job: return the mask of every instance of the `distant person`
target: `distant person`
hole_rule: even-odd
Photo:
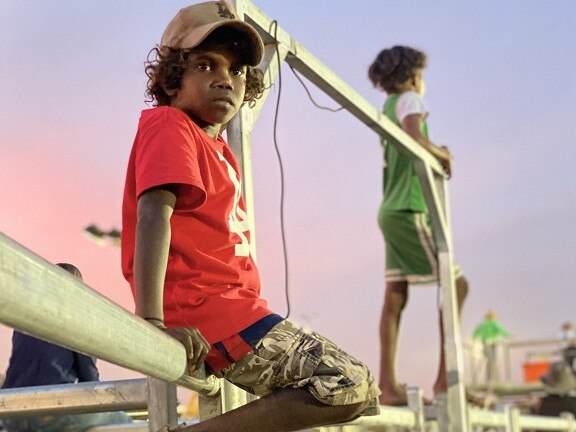
[[[296,325],[271,311],[266,301],[260,297],[260,277],[250,247],[252,233],[242,192],[242,179],[237,160],[221,134],[243,105],[254,103],[264,90],[263,73],[257,66],[263,57],[263,43],[257,31],[249,24],[238,19],[237,11],[222,1],[201,3],[181,9],[167,27],[158,46],[152,50],[147,68],[149,96],[155,107],[142,112],[128,165],[123,203],[122,262],[124,275],[130,283],[135,297],[136,314],[181,340],[187,348],[190,372],[205,362],[209,370],[261,398],[225,414],[178,430],[253,432],[258,431],[290,431],[350,420],[362,414],[376,414],[379,391],[374,378],[366,366],[320,335]]]
[[[439,282],[437,253],[430,223],[429,212],[413,160],[394,146],[384,143],[383,201],[380,207],[378,221],[384,236],[386,249],[385,297],[380,326],[381,357],[380,364],[380,404],[398,406],[407,404],[406,388],[398,384],[396,374],[396,359],[400,321],[403,309],[408,301],[408,286],[420,284],[435,284]],[[447,147],[434,145],[429,139],[427,125],[428,112],[423,100],[425,88],[423,71],[426,66],[426,55],[422,52],[406,46],[394,46],[379,53],[369,68],[368,76],[375,87],[387,93],[383,114],[401,128],[439,161],[448,176],[452,174],[452,157]],[[440,318],[441,349],[439,370],[433,389],[435,395],[446,392],[447,386],[443,346],[444,338],[442,323]],[[468,291],[468,283],[460,269],[455,265],[455,276],[458,310],[460,311]]]
[[[561,325],[561,329],[558,337],[561,341],[561,348],[565,348],[569,346],[576,346],[576,329],[574,325],[571,321],[566,321]]]
[[[567,321],[562,324],[561,329],[559,336],[560,342],[560,350],[564,358],[569,364],[576,373],[576,329],[574,325],[571,321]]]
[[[485,319],[476,326],[473,331],[473,339],[488,343],[497,342],[505,338],[510,338],[510,334],[497,319],[496,311],[490,310],[485,315]]]
[[[99,373],[95,363],[96,359],[22,333],[14,331],[12,339],[12,352],[2,389],[6,389],[98,381]],[[93,427],[114,424],[130,423],[132,419],[123,412],[104,412],[102,413],[91,413],[34,417],[35,418],[5,420],[6,430],[10,432],[83,432]],[[61,263],[57,265],[81,280],[82,276],[79,270],[71,264]]]
[[[483,343],[484,359],[486,366],[486,384],[493,385],[498,381],[497,368],[497,352],[500,341],[505,338],[510,338],[510,334],[497,319],[497,315],[495,311],[491,310],[486,313],[484,320],[475,327],[472,336],[474,340]]]

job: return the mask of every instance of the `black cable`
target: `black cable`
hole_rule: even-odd
[[[280,196],[280,224],[284,262],[284,275],[285,279],[284,284],[286,304],[286,309],[287,307],[285,318],[290,317],[291,307],[289,293],[289,274],[287,246],[285,231],[284,214],[285,188],[285,182],[283,165],[278,143],[277,134],[277,130],[282,83],[282,77],[281,70],[282,62],[280,58],[279,46],[279,42],[277,38],[278,22],[274,19],[271,23],[271,29],[274,25],[274,39],[275,43],[278,68],[278,93],[276,103],[273,127],[273,137],[274,145],[277,156],[279,166],[281,187]]]
[[[285,179],[282,159],[279,148],[277,136],[277,131],[282,85],[282,75],[281,71],[282,65],[279,48],[279,42],[277,38],[278,24],[277,20],[273,20],[270,25],[269,33],[272,33],[272,27],[274,30],[274,37],[275,47],[278,69],[278,92],[275,110],[273,128],[273,138],[274,146],[279,164],[281,188],[280,195],[280,226],[283,252],[284,266],[284,285],[286,305],[286,313],[285,318],[289,318],[291,311],[291,306],[289,292],[289,271],[287,245],[285,230],[284,203],[285,203]],[[337,112],[345,108],[344,107],[334,108],[326,107],[319,104],[313,98],[311,93],[304,82],[291,65],[288,65],[306,92],[313,105],[320,109],[327,110],[331,112]]]
[[[338,108],[332,108],[320,105],[313,98],[311,93],[302,79],[296,72],[296,70],[291,66],[293,65],[289,65],[293,73],[301,84],[305,90],[309,98],[313,104],[315,106],[320,109],[326,110],[332,112],[337,112],[343,110],[344,108],[345,107],[341,106]]]

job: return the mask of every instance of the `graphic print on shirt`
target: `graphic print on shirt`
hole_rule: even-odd
[[[239,206],[241,195],[241,185],[236,172],[232,166],[218,150],[217,152],[219,159],[226,164],[228,175],[235,189],[234,205],[228,217],[229,229],[234,233],[239,236],[241,242],[235,245],[235,256],[242,256],[247,257],[250,253],[250,246],[249,241],[245,233],[250,231],[247,213]]]

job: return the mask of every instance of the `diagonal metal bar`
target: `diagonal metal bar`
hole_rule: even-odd
[[[86,382],[74,384],[68,384],[41,386],[0,390],[0,418],[11,417],[24,417],[50,415],[123,410],[139,410],[147,408],[147,379],[140,379],[100,382]]]
[[[48,341],[166,381],[175,383],[197,391],[212,394],[217,393],[219,381],[213,377],[207,380],[186,376],[186,354],[183,345],[146,322],[103,296],[58,267],[51,264],[0,232],[0,322],[22,332],[27,333]]]

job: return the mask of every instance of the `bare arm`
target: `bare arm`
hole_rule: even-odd
[[[188,360],[188,373],[191,374],[201,366],[210,347],[208,343],[196,328],[186,327],[177,327],[168,329],[164,324],[163,301],[164,284],[168,259],[171,235],[170,219],[173,213],[176,202],[176,196],[169,187],[165,189],[155,189],[145,192],[138,201],[134,271],[136,298],[136,314],[146,319],[151,323],[179,341],[185,346]]]
[[[444,146],[440,147],[435,145],[422,134],[421,129],[423,119],[421,114],[410,114],[405,117],[402,122],[402,126],[405,132],[424,147],[429,152],[438,159],[449,177],[450,177],[452,172],[451,165],[452,157],[447,147]]]
[[[171,234],[170,221],[176,201],[176,194],[164,189],[154,189],[144,193],[138,201],[134,271],[136,294],[136,314],[144,318],[157,318],[162,324],[164,320],[163,309],[163,293]]]

